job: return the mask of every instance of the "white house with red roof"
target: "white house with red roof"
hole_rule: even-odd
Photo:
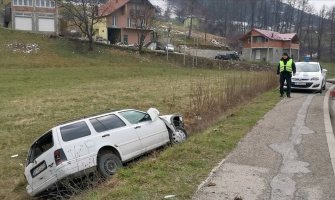
[[[273,31],[263,30],[254,28],[239,39],[243,42],[243,47],[241,59],[251,61],[264,61],[272,63],[275,63],[279,61],[281,57],[284,52],[288,53],[294,60],[299,60],[299,50],[300,48],[299,43],[299,39],[296,33],[286,33],[284,34]]]

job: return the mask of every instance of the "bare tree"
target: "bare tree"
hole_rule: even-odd
[[[155,8],[149,1],[137,0],[138,1],[134,1],[133,8],[130,10],[131,26],[135,27],[136,29],[137,34],[138,38],[138,47],[139,53],[142,53],[142,51],[145,39],[149,32],[151,32],[154,16],[155,18]]]
[[[102,19],[98,17],[104,13],[105,12],[101,10],[99,14],[99,4],[100,4],[99,0],[80,0],[76,2],[69,0],[57,0],[58,5],[62,11],[62,15],[65,20],[69,22],[69,24],[76,27],[88,38],[89,44],[89,50],[92,51],[93,49],[93,43],[94,45],[93,37],[95,33],[93,28],[95,24],[99,23]]]
[[[328,15],[330,22],[330,38],[329,55],[329,59],[332,63],[335,60],[333,54],[334,48],[335,27],[335,7],[332,7],[328,14]]]
[[[323,38],[324,32],[324,26],[326,18],[326,10],[325,6],[323,6],[319,13],[319,18],[318,31],[316,32],[318,40],[316,41],[318,41],[317,48],[318,55],[317,56],[317,57],[320,62],[321,56],[321,43]]]

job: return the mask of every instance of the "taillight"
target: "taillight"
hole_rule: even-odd
[[[67,159],[63,150],[64,149],[59,149],[54,152],[54,157],[56,165],[57,166],[63,162],[67,160]]]

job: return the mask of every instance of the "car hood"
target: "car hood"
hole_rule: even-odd
[[[292,76],[292,78],[305,79],[309,79],[313,77],[320,77],[322,76],[320,72],[296,72],[295,76]]]

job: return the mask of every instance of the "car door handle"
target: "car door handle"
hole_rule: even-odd
[[[110,134],[106,134],[102,136],[103,138],[106,137],[110,136]]]
[[[140,127],[142,126],[138,126],[134,127],[134,129],[142,128]]]

